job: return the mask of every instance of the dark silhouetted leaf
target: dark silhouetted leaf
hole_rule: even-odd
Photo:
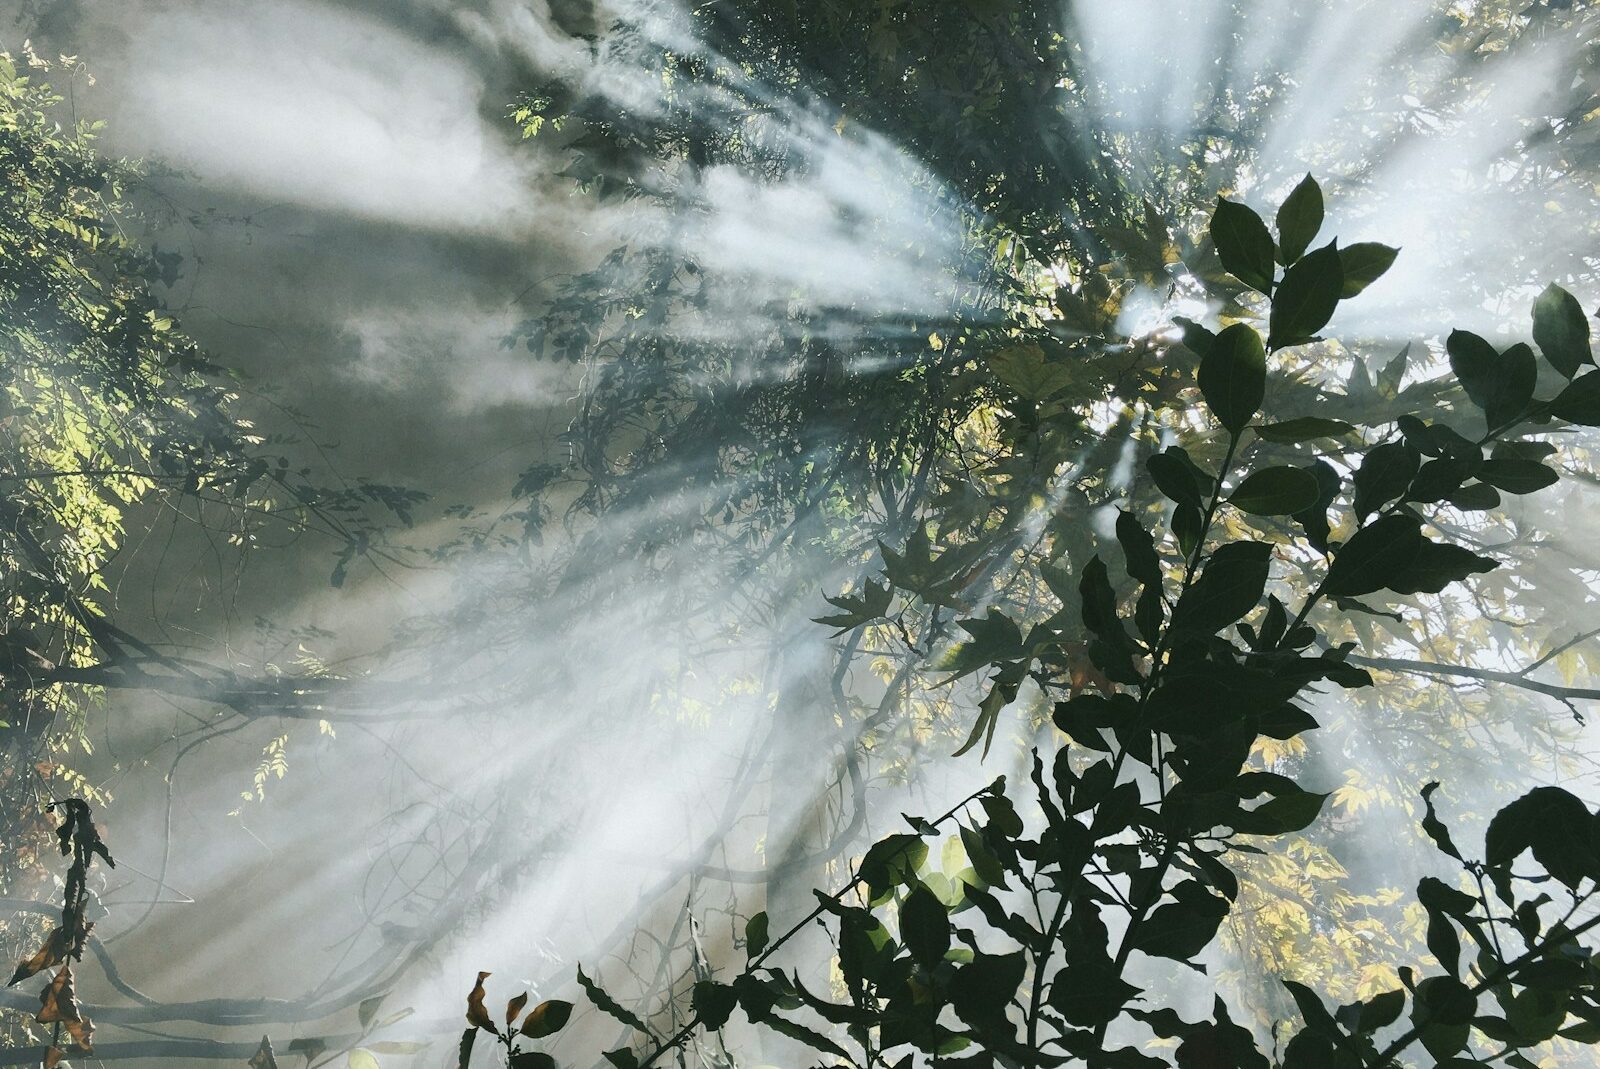
[[[1279,235],[1279,261],[1286,265],[1292,265],[1306,250],[1321,228],[1324,216],[1324,204],[1321,188],[1308,173],[1287,197],[1279,208],[1275,219]]]
[[[1336,243],[1309,253],[1286,271],[1282,281],[1273,297],[1269,323],[1268,348],[1277,349],[1311,340],[1329,321],[1336,308],[1343,289],[1343,271]]]
[[[1355,297],[1390,269],[1400,249],[1374,242],[1358,242],[1339,250],[1343,281],[1341,297],[1346,299]]]
[[[1119,510],[1116,526],[1116,535],[1125,557],[1127,574],[1138,582],[1147,586],[1159,587],[1161,583],[1161,566],[1151,536],[1130,512]]]
[[[1182,597],[1173,611],[1171,626],[1173,630],[1212,634],[1244,617],[1259,603],[1268,575],[1271,546],[1266,543],[1243,541],[1223,545],[1213,552],[1199,578]]]
[[[1266,380],[1265,353],[1259,334],[1247,324],[1235,323],[1221,332],[1202,361],[1198,373],[1198,382],[1206,402],[1220,423],[1233,434],[1239,434],[1259,409],[1263,400]]]
[[[1404,495],[1419,467],[1420,458],[1415,450],[1406,442],[1392,442],[1374,447],[1367,454],[1353,478],[1355,493],[1353,505],[1359,521],[1364,522],[1370,514]]]
[[[511,1054],[508,1064],[508,1069],[557,1069],[557,1064],[552,1056],[544,1052],[528,1051],[522,1051]]]
[[[950,947],[951,934],[947,911],[944,905],[926,886],[918,884],[907,896],[900,908],[901,939],[919,963],[930,967],[943,959]]]
[[[1275,253],[1273,240],[1265,223],[1255,211],[1244,204],[1219,198],[1208,230],[1224,268],[1245,284],[1264,293],[1270,293],[1275,272]]]
[[[580,986],[593,1004],[609,1016],[637,1031],[649,1034],[649,1030],[639,1017],[619,1004],[602,988],[586,975],[580,965],[577,971],[577,978]]]
[[[1535,461],[1507,458],[1484,460],[1476,475],[1481,481],[1507,493],[1519,495],[1533,493],[1556,483],[1560,477],[1555,471]]]
[[[1536,861],[1565,886],[1574,887],[1584,878],[1600,878],[1600,867],[1590,842],[1591,815],[1582,802],[1569,792],[1555,787],[1539,787],[1501,809],[1490,822],[1485,839],[1485,861],[1492,867],[1507,867],[1525,851],[1531,850]]]
[[[1591,345],[1590,327],[1580,305],[1570,293],[1552,283],[1539,295],[1533,306],[1533,337],[1545,359],[1559,372],[1569,379],[1573,378],[1585,363],[1594,363]]]
[[[1419,522],[1413,517],[1397,514],[1384,517],[1358,531],[1338,551],[1324,581],[1324,591],[1330,595],[1352,597],[1382,589],[1406,574],[1420,552],[1423,541]]]
[[[1483,410],[1489,426],[1495,428],[1510,423],[1526,411],[1531,400],[1536,378],[1536,367],[1532,350],[1523,344],[1515,345],[1502,354],[1483,338],[1470,332],[1455,329],[1448,337],[1447,346],[1451,367],[1472,402]]]
[[[1429,783],[1422,788],[1421,795],[1425,805],[1425,814],[1421,823],[1423,830],[1442,852],[1459,861],[1463,859],[1452,839],[1448,829],[1437,817],[1432,800],[1432,795],[1439,787],[1439,783],[1435,781]]]
[[[1283,444],[1290,444],[1325,438],[1338,438],[1353,432],[1355,428],[1350,424],[1341,420],[1316,417],[1300,417],[1294,419],[1255,427],[1256,433],[1266,440]]]
[[[1171,500],[1181,505],[1201,506],[1203,495],[1208,494],[1215,482],[1196,466],[1186,451],[1175,445],[1147,458],[1146,466],[1157,488]]]
[[[1600,426],[1600,371],[1590,371],[1576,378],[1568,384],[1551,404],[1551,413],[1557,418],[1572,424],[1591,427]]]
[[[747,955],[752,958],[759,956],[767,947],[769,935],[769,920],[768,915],[764,910],[752,916],[746,924],[745,934]]]
[[[1196,881],[1184,881],[1170,891],[1176,901],[1160,906],[1149,914],[1137,930],[1133,941],[1135,948],[1147,954],[1185,962],[1199,954],[1212,940],[1229,907],[1227,900],[1211,893]]]
[[[549,1000],[541,1003],[528,1013],[520,1029],[522,1034],[531,1038],[543,1038],[553,1034],[565,1026],[571,1015],[574,1006],[569,1002],[558,1000]]]
[[[1251,473],[1229,496],[1229,502],[1243,511],[1259,515],[1292,515],[1314,508],[1320,496],[1320,489],[1316,477],[1304,469],[1279,465]]]
[[[692,1005],[703,1027],[710,1031],[720,1030],[727,1022],[738,1002],[734,987],[709,980],[701,980],[694,984],[692,994]]]

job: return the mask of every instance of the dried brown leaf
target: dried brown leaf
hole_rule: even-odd
[[[94,1028],[92,1021],[82,1015],[76,1000],[70,964],[64,964],[41,994],[41,1009],[35,1019],[40,1023],[56,1023],[63,1026],[83,1050],[92,1051],[92,1035]]]
[[[529,996],[526,991],[510,999],[506,1008],[505,1022],[509,1030],[514,1023],[516,1019],[529,1000]]]
[[[259,1048],[248,1063],[248,1069],[278,1069],[274,1053],[269,1037],[264,1035]]]
[[[468,995],[466,1017],[469,1023],[498,1036],[499,1032],[488,1014],[484,1004],[485,994],[483,981],[492,974],[488,972],[479,972],[474,990]]]
[[[19,963],[6,986],[11,986],[27,978],[63,962],[66,958],[71,941],[67,932],[62,927],[57,927],[52,930],[44,944],[34,956]]]

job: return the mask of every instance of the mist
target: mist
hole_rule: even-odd
[[[189,332],[240,380],[257,419],[284,417],[301,452],[339,474],[412,486],[432,496],[385,563],[357,562],[335,587],[333,550],[309,537],[235,556],[166,514],[121,555],[114,603],[122,623],[247,677],[328,673],[351,679],[361,712],[208,724],[212,713],[186,700],[113,693],[91,768],[113,800],[97,816],[119,864],[100,887],[97,928],[125,980],[150,1000],[287,999],[237,1023],[153,1023],[91,966],[80,969],[78,997],[98,1011],[102,1042],[138,1040],[141,1028],[244,1045],[357,1033],[357,1005],[381,990],[380,1026],[360,1040],[385,1064],[445,1065],[474,976],[490,971],[490,1004],[524,990],[581,1006],[552,1054],[578,1065],[617,1044],[615,1024],[574,997],[576,968],[638,996],[730,956],[755,911],[787,928],[870,842],[1003,776],[1027,783],[1030,745],[1050,737],[1047,701],[1025,687],[1005,709],[994,749],[954,757],[984,692],[881,649],[841,660],[823,596],[859,590],[885,563],[875,538],[804,551],[776,537],[790,523],[833,531],[825,499],[760,529],[777,551],[699,522],[768,476],[823,464],[845,433],[824,420],[796,454],[722,474],[713,441],[645,492],[599,514],[561,513],[578,489],[557,486],[539,542],[514,547],[501,538],[528,499],[514,487],[531,466],[567,469],[595,367],[534,354],[526,326],[582,276],[625,290],[636,280],[609,252],[670,255],[695,264],[694,299],[669,319],[620,303],[616,317],[664,345],[712,345],[725,361],[683,385],[695,397],[800,379],[784,342],[826,340],[851,382],[891,384],[930,335],[1008,329],[994,293],[1019,276],[977,235],[997,222],[922,150],[840,112],[825,85],[768,85],[702,40],[693,14],[669,3],[616,3],[589,20],[538,0],[89,4],[7,4],[0,46],[77,59],[50,72],[77,114],[104,118],[103,151],[151,161],[136,197],[151,221],[144,243],[182,257],[162,293]],[[1081,45],[1084,107],[1059,121],[1115,138],[1130,185],[1155,204],[1189,203],[1157,165],[1258,98],[1258,126],[1229,129],[1227,196],[1274,204],[1308,171],[1325,182],[1330,235],[1402,247],[1396,266],[1336,322],[1345,335],[1415,348],[1408,383],[1438,371],[1449,327],[1475,328],[1503,345],[1532,336],[1526,305],[1551,280],[1595,306],[1594,175],[1563,164],[1563,143],[1538,137],[1526,120],[1595,71],[1592,11],[1579,33],[1522,34],[1481,67],[1449,52],[1439,3],[1216,3],[1060,4],[1060,31]],[[753,100],[752,158],[782,160],[769,170],[726,160],[642,174],[625,197],[588,196],[563,173],[582,152],[562,130],[526,138],[511,117],[517,92],[548,82],[631,122],[684,113],[714,129],[739,129]],[[1552,722],[1565,751],[1513,774],[1599,799],[1585,726],[1557,701],[1433,681],[1439,705],[1501,703],[1495,719]],[[1399,711],[1323,696],[1331,728],[1302,754],[1324,791],[1382,774]],[[1593,483],[1562,488],[1561,576],[1544,604],[1566,633],[1594,626]],[[1330,817],[1361,887],[1400,886],[1378,831],[1354,831],[1362,801],[1347,790]],[[1179,315],[1218,319],[1173,277],[1123,307],[1127,334],[1164,338]],[[721,89],[673,84],[639,57],[661,51],[728,69]],[[1037,540],[1099,458],[1060,471],[1023,528]],[[788,1066],[795,1051],[733,1029],[728,1064]],[[832,948],[820,931],[797,940],[785,962],[828,984]],[[1444,788],[1472,826],[1498,803],[1459,781]],[[1502,527],[1509,545],[1542,521],[1511,504]],[[1118,445],[1109,479],[1131,484],[1132,453]],[[1384,642],[1384,620],[1364,617],[1353,634]],[[1491,665],[1507,635],[1484,623]],[[1227,977],[1245,959],[1220,953],[1211,964]],[[1185,1009],[1182,977],[1163,981]]]

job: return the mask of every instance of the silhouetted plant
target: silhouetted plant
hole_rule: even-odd
[[[1307,178],[1277,213],[1277,239],[1250,207],[1221,200],[1210,233],[1224,267],[1266,300],[1267,339],[1243,319],[1216,333],[1186,322],[1184,343],[1198,355],[1198,387],[1228,443],[1220,469],[1209,472],[1176,445],[1148,457],[1147,473],[1172,506],[1166,540],[1124,510],[1114,525],[1129,592],[1096,553],[1071,583],[1044,573],[1063,604],[1077,601],[1083,633],[1064,611],[1027,629],[997,610],[958,623],[970,638],[943,657],[944,669],[991,674],[968,748],[992,737],[997,716],[1027,679],[1054,697],[1053,721],[1066,740],[1052,754],[1033,752],[1029,814],[1019,812],[1002,778],[934,821],[907,817],[911,831],[882,838],[862,858],[851,879],[775,940],[760,913],[746,927],[746,966],[727,982],[706,977],[694,985],[688,1023],[661,1035],[581,973],[590,1001],[640,1034],[639,1043],[604,1055],[618,1069],[649,1067],[742,1011],[751,1023],[807,1045],[829,1063],[909,1069],[923,1052],[935,1066],[1164,1066],[1170,1062],[1135,1043],[1173,1039],[1180,1069],[1387,1067],[1419,1046],[1440,1065],[1533,1064],[1520,1050],[1556,1038],[1600,1043],[1600,971],[1582,937],[1600,924],[1600,818],[1564,789],[1539,787],[1495,814],[1480,858],[1457,849],[1425,785],[1423,831],[1464,873],[1458,887],[1431,876],[1416,885],[1435,971],[1398,970],[1403,986],[1332,1010],[1306,985],[1286,984],[1303,1019],[1284,1043],[1264,1052],[1217,994],[1210,1014],[1192,1022],[1136,985],[1135,954],[1196,969],[1240,890],[1227,857],[1310,825],[1327,797],[1249,761],[1258,738],[1289,739],[1318,726],[1303,700],[1314,683],[1368,688],[1371,675],[1350,661],[1353,643],[1330,648],[1311,619],[1319,604],[1366,612],[1363,595],[1433,593],[1499,566],[1431,523],[1443,507],[1471,513],[1556,483],[1552,444],[1530,438],[1565,424],[1600,426],[1600,385],[1582,309],[1554,285],[1534,303],[1534,338],[1561,385],[1541,399],[1536,353],[1524,343],[1502,351],[1464,330],[1448,337],[1449,365],[1484,422],[1476,438],[1442,420],[1402,413],[1384,441],[1314,456],[1301,447],[1349,434],[1349,423],[1314,415],[1259,425],[1270,353],[1316,340],[1340,304],[1387,270],[1395,251],[1376,244],[1308,248],[1322,227],[1322,192]],[[830,600],[842,612],[823,621],[848,630],[885,617],[895,590],[945,604],[971,563],[958,548],[937,556],[921,529],[902,553],[885,550],[886,582]],[[798,972],[767,967],[775,951],[819,919],[834,933],[845,999],[808,989]],[[1241,463],[1246,435],[1293,448],[1301,463]],[[1298,603],[1273,574],[1276,559],[1311,577]],[[929,842],[953,821],[960,826],[940,867],[929,864]],[[1334,508],[1350,511],[1354,532],[1335,541]],[[1076,663],[1069,647],[1081,633],[1092,670]],[[1244,523],[1266,537],[1238,537]]]

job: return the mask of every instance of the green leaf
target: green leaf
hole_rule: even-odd
[[[1274,243],[1267,226],[1255,211],[1244,204],[1219,198],[1208,229],[1224,268],[1245,284],[1264,293],[1271,293],[1275,271]]]
[[[1152,538],[1134,515],[1124,510],[1119,510],[1115,529],[1117,538],[1124,552],[1127,574],[1136,581],[1146,586],[1159,587],[1162,579],[1160,563]]]
[[[1259,409],[1264,396],[1266,376],[1265,353],[1259,334],[1247,324],[1235,323],[1221,332],[1200,364],[1198,380],[1205,401],[1221,424],[1235,435],[1240,433]]]
[[[1552,283],[1537,298],[1533,306],[1533,337],[1545,359],[1559,372],[1569,379],[1573,378],[1584,363],[1594,364],[1589,323],[1580,305],[1570,293]]]
[[[1176,446],[1170,446],[1160,453],[1154,454],[1147,459],[1146,467],[1157,488],[1174,503],[1200,508],[1204,495],[1209,493],[1215,481],[1198,468],[1185,450]]]
[[[746,924],[745,932],[747,956],[751,958],[759,956],[766,948],[769,936],[769,920],[768,915],[764,910],[753,915]]]
[[[1382,589],[1406,573],[1420,552],[1423,539],[1418,521],[1413,517],[1397,514],[1384,517],[1356,532],[1338,551],[1324,579],[1324,591],[1332,596],[1354,597]]]
[[[1321,228],[1324,217],[1324,200],[1319,185],[1308,173],[1283,202],[1276,215],[1276,223],[1279,234],[1279,261],[1288,267],[1301,257]]]
[[[1353,425],[1341,420],[1316,417],[1301,417],[1291,420],[1255,426],[1254,430],[1262,439],[1281,444],[1291,444],[1325,438],[1338,438],[1355,431]]]
[[[1576,378],[1568,384],[1551,404],[1551,413],[1557,418],[1572,424],[1591,427],[1600,426],[1600,371],[1590,371]]]
[[[1484,461],[1476,474],[1482,482],[1508,493],[1518,495],[1530,494],[1554,484],[1560,479],[1557,472],[1535,461],[1511,458],[1498,458]]]
[[[1275,466],[1253,472],[1229,495],[1228,502],[1245,512],[1260,515],[1293,515],[1314,507],[1320,496],[1320,488],[1316,477],[1304,469],[1286,466]]]
[[[602,988],[585,974],[580,965],[577,971],[578,984],[597,1008],[621,1023],[641,1033],[651,1034],[648,1028],[640,1018],[617,1002]],[[529,1016],[530,1020],[538,1013],[537,1009]]]
[[[1341,298],[1346,299],[1357,296],[1373,282],[1387,272],[1397,257],[1400,249],[1373,242],[1359,242],[1339,250],[1343,277]]]
[[[1215,633],[1244,617],[1259,603],[1268,575],[1272,547],[1265,542],[1241,541],[1223,545],[1213,552],[1199,578],[1181,598],[1174,609],[1170,626],[1175,631],[1189,631],[1207,635]]]
[[[928,850],[926,842],[919,836],[903,833],[888,836],[873,845],[864,856],[859,869],[860,878],[865,881],[875,900],[896,883],[910,883],[916,879],[916,872],[925,860]]]
[[[1438,819],[1431,796],[1439,787],[1439,782],[1433,781],[1424,786],[1420,792],[1425,805],[1425,814],[1421,822],[1422,828],[1440,851],[1460,862],[1463,858],[1451,837],[1447,826]]]
[[[1499,492],[1489,485],[1482,483],[1475,483],[1464,487],[1450,495],[1447,500],[1452,506],[1463,511],[1486,511],[1497,507],[1501,500]]]
[[[901,940],[919,963],[930,968],[943,960],[951,945],[951,930],[946,907],[926,886],[918,884],[907,896],[900,908],[900,928]]]
[[[1532,398],[1537,370],[1532,350],[1524,344],[1516,344],[1502,354],[1483,338],[1470,332],[1455,329],[1448,337],[1447,346],[1451,367],[1472,402],[1483,411],[1491,429],[1510,423],[1525,412]]]
[[[838,597],[823,596],[829,603],[845,611],[842,613],[813,619],[815,623],[838,628],[840,634],[884,617],[891,605],[892,593],[890,584],[880,584],[869,579],[857,595],[843,594]]]
[[[1406,442],[1393,442],[1374,447],[1366,456],[1353,478],[1355,493],[1353,505],[1359,521],[1364,522],[1369,515],[1386,504],[1404,495],[1418,471],[1420,459],[1416,451]]]
[[[701,1025],[709,1031],[718,1031],[726,1024],[738,1002],[734,987],[711,980],[702,980],[695,983],[692,990],[692,1005],[695,1013],[699,1016]]]
[[[1022,951],[1001,955],[976,953],[973,961],[959,968],[950,982],[951,1006],[963,1021],[980,1027],[1002,1014],[1023,979],[1026,969],[1026,960]]]
[[[1198,955],[1209,945],[1229,908],[1227,900],[1208,891],[1198,882],[1190,880],[1179,884],[1170,891],[1176,901],[1161,906],[1150,913],[1136,931],[1133,946],[1145,954],[1186,961]]]
[[[1328,538],[1332,532],[1327,520],[1327,512],[1340,492],[1341,482],[1337,471],[1324,460],[1318,459],[1305,469],[1317,480],[1319,488],[1319,498],[1312,508],[1294,515],[1293,519],[1305,529],[1308,540],[1319,552],[1326,554],[1329,548]]]
[[[1316,820],[1328,795],[1309,792],[1296,788],[1293,792],[1281,794],[1249,811],[1241,811],[1228,819],[1235,832],[1257,835],[1279,835],[1302,830]]]
[[[1330,320],[1340,299],[1343,286],[1343,271],[1336,242],[1308,254],[1287,270],[1273,298],[1269,322],[1268,347],[1274,350],[1311,340]]]
[[[1501,809],[1490,822],[1485,839],[1485,862],[1492,867],[1505,868],[1525,851],[1531,850],[1535,859],[1552,876],[1569,888],[1576,888],[1583,878],[1600,876],[1600,866],[1590,842],[1591,813],[1575,795],[1556,787],[1538,787]]]
[[[1086,1027],[1099,1025],[1116,1018],[1128,1001],[1141,993],[1139,989],[1127,983],[1111,966],[1111,962],[1091,959],[1073,962],[1057,973],[1051,983],[1049,1004],[1071,1024]]]
[[[1010,346],[986,355],[985,361],[995,376],[1025,400],[1033,402],[1043,401],[1071,385],[1074,377],[1070,365],[1050,361],[1042,348],[1033,342]]]

